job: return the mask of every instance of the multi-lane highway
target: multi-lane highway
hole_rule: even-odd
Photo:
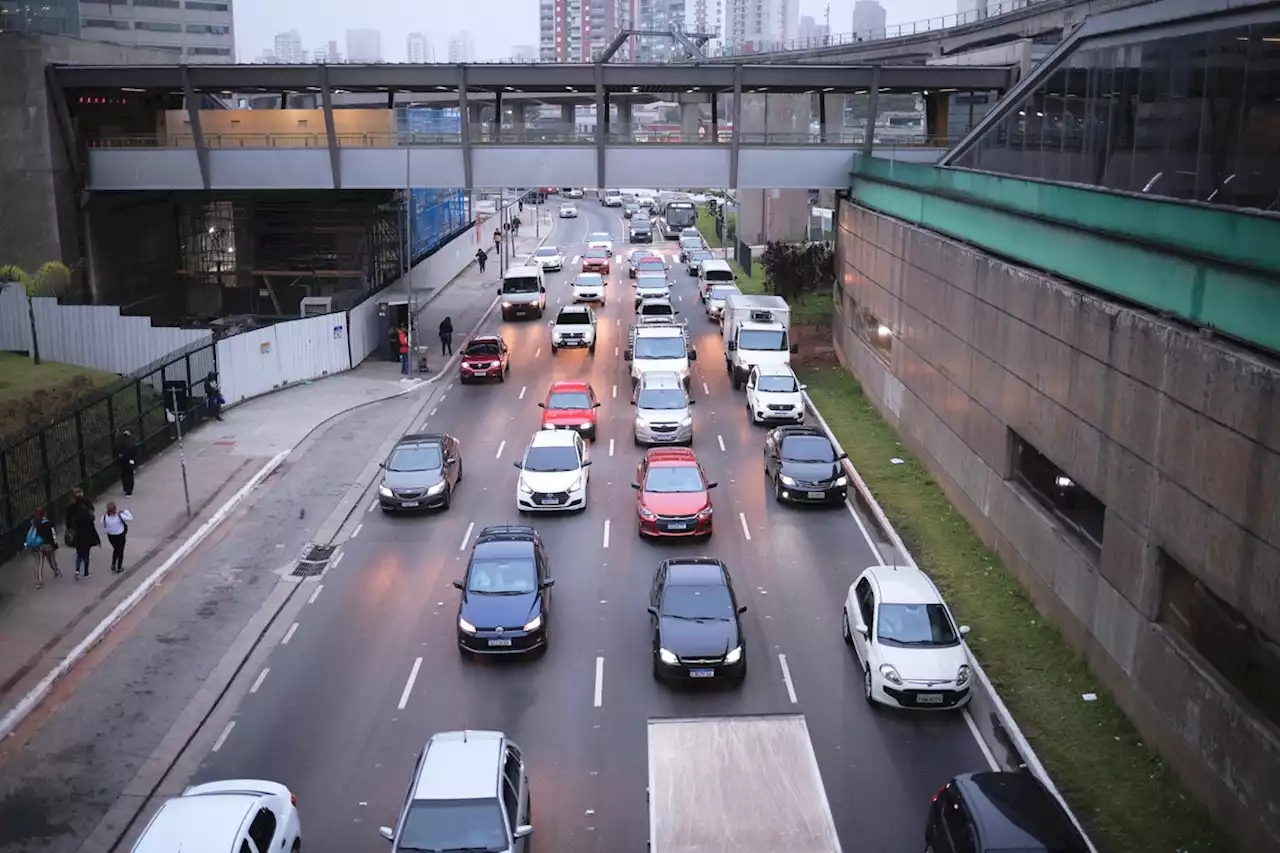
[[[639,851],[647,843],[646,722],[650,717],[797,712],[805,714],[845,852],[904,853],[921,849],[923,821],[930,795],[953,774],[988,766],[964,719],[956,714],[906,714],[869,708],[862,696],[862,679],[840,633],[840,607],[850,582],[877,558],[858,520],[848,508],[814,510],[776,505],[762,479],[762,428],[749,426],[742,395],[730,388],[717,329],[704,315],[692,279],[672,263],[673,295],[698,349],[693,379],[696,450],[716,489],[716,532],[708,543],[641,542],[636,533],[634,475],[641,451],[632,445],[628,371],[621,357],[633,302],[624,264],[616,263],[610,277],[608,305],[600,311],[598,352],[550,352],[548,320],[568,300],[575,264],[548,276],[548,318],[503,324],[494,312],[484,331],[500,331],[512,349],[512,373],[506,384],[449,386],[422,428],[461,437],[466,474],[449,511],[416,517],[384,517],[372,505],[350,522],[341,560],[322,577],[275,649],[242,676],[247,688],[232,713],[219,718],[216,742],[196,773],[196,780],[258,776],[286,783],[298,796],[308,850],[318,853],[385,850],[376,827],[395,823],[417,755],[432,732],[461,728],[503,729],[524,748],[532,774],[534,847],[550,851]],[[450,583],[462,575],[474,535],[487,524],[533,522],[544,538],[557,580],[548,654],[531,661],[474,661],[461,658],[455,643],[457,592]],[[709,554],[727,561],[743,604],[751,671],[742,687],[689,691],[660,685],[651,678],[648,593],[656,564],[666,555]],[[519,517],[514,506],[517,461],[540,420],[539,402],[552,380],[585,377],[603,400],[586,512],[563,517]],[[609,230],[619,259],[627,250],[622,217],[587,200],[580,205],[580,219],[558,221],[550,238],[571,262],[583,252],[588,232]],[[674,257],[674,243],[654,246]]]

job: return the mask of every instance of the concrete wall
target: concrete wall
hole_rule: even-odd
[[[1274,850],[1280,834],[1280,736],[1193,651],[1158,621],[1166,553],[1269,636],[1280,639],[1280,523],[1280,368],[1208,338],[862,207],[844,202],[839,211],[838,259],[842,293],[833,327],[837,350],[878,408],[922,459],[981,536],[1002,558],[1133,720],[1147,742],[1157,746],[1193,790],[1251,850]],[[1012,481],[1011,429],[1108,506],[1100,554],[1063,528],[1022,486]],[[878,348],[867,344],[881,323],[894,334]]]

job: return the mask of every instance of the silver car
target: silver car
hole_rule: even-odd
[[[655,372],[644,374],[636,389],[633,400],[636,411],[634,429],[634,441],[637,446],[670,445],[692,445],[693,437],[692,401],[689,397],[680,376],[673,372]]]

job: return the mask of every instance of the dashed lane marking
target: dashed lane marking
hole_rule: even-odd
[[[743,512],[739,512],[739,516],[741,525],[745,538],[750,541],[752,537],[749,529],[747,521]]]
[[[293,622],[284,636],[281,642],[282,645],[288,644],[296,632],[299,626],[299,622]]]
[[[467,545],[475,526],[475,521],[469,523],[467,527],[459,547],[458,551],[465,551]]]
[[[527,390],[527,386],[522,386],[519,394],[518,399],[522,400],[524,397]]]
[[[495,455],[495,459],[501,458],[502,453],[505,447],[505,439],[500,444]]]
[[[250,688],[249,693],[254,695],[258,691],[270,671],[270,668],[264,668],[255,680]]]
[[[324,584],[319,584],[314,591],[308,600],[308,604],[314,604],[318,598],[324,587]]]
[[[726,452],[726,448],[723,437],[722,435],[717,435],[717,440],[719,447],[722,452]]]
[[[795,705],[798,702],[793,681],[790,673],[785,654],[779,654],[778,656],[784,682],[790,702]]]
[[[219,751],[225,743],[237,723],[234,720],[229,722],[216,740],[211,751],[215,753]]]
[[[417,657],[412,667],[398,704],[398,710],[404,710],[407,706],[414,685],[422,664],[423,658]]]
[[[594,707],[598,708],[602,707],[603,699],[603,681],[604,659],[601,655],[596,658],[594,689]]]

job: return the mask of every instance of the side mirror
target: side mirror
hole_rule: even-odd
[[[848,454],[842,451],[837,457],[837,461],[842,460],[848,459]]]
[[[647,609],[648,613],[655,618],[659,618],[659,614],[657,608],[650,605]]]
[[[633,354],[631,349],[624,350],[624,361],[631,361],[633,358]]]
[[[637,406],[637,400],[634,396],[629,403],[633,406]]]
[[[497,287],[497,292],[500,296],[501,295],[503,291],[501,287],[500,287],[498,289]],[[382,829],[386,829],[385,827]]]
[[[866,638],[869,632],[868,627],[864,624],[859,623],[855,625],[855,631],[859,634]]]
[[[747,606],[743,605],[738,607],[737,612],[740,615],[744,613],[748,610]]]
[[[389,841],[394,841],[394,831],[391,827],[383,826],[379,828],[379,833],[382,838]]]
[[[519,839],[527,837],[532,833],[533,829],[532,825],[522,825],[517,827],[514,833],[514,838]]]
[[[681,313],[679,310],[673,310],[672,313],[673,315],[677,315]]]
[[[537,404],[539,408],[544,408],[545,410],[545,404],[546,403],[542,402],[537,403]]]
[[[730,353],[737,350],[737,345],[736,341],[731,341],[728,344],[727,349]]]
[[[601,402],[598,401],[593,403],[593,408],[598,408],[602,406]]]
[[[708,490],[716,488],[718,486],[718,482],[713,481],[708,483],[706,487]]]
[[[545,579],[541,585],[544,588],[550,588],[554,586],[556,582],[555,579],[549,578]]]
[[[802,392],[807,390],[807,385],[803,384],[799,386]]]
[[[690,349],[687,354],[689,361],[697,361],[697,353],[696,349]]]
[[[691,406],[695,405],[698,401],[695,399],[689,399],[687,402],[688,405]]]
[[[522,462],[518,460],[513,462],[513,466],[518,469],[522,469]]]
[[[799,349],[798,344],[792,344],[790,347],[790,354],[799,354]]]
[[[641,490],[641,486],[638,482],[634,482],[630,484],[632,489],[639,491]]]
[[[451,583],[455,588],[459,590],[463,590],[464,588],[463,582],[460,580],[455,580]]]
[[[379,463],[379,468],[386,470],[386,462],[385,461]]]
[[[970,626],[966,625],[961,625],[958,629],[960,635],[964,636],[971,632]]]
[[[540,293],[546,293],[546,289],[545,285],[540,285],[539,290]]]
[[[592,465],[593,464],[591,460],[585,460],[581,463],[584,468]]]

